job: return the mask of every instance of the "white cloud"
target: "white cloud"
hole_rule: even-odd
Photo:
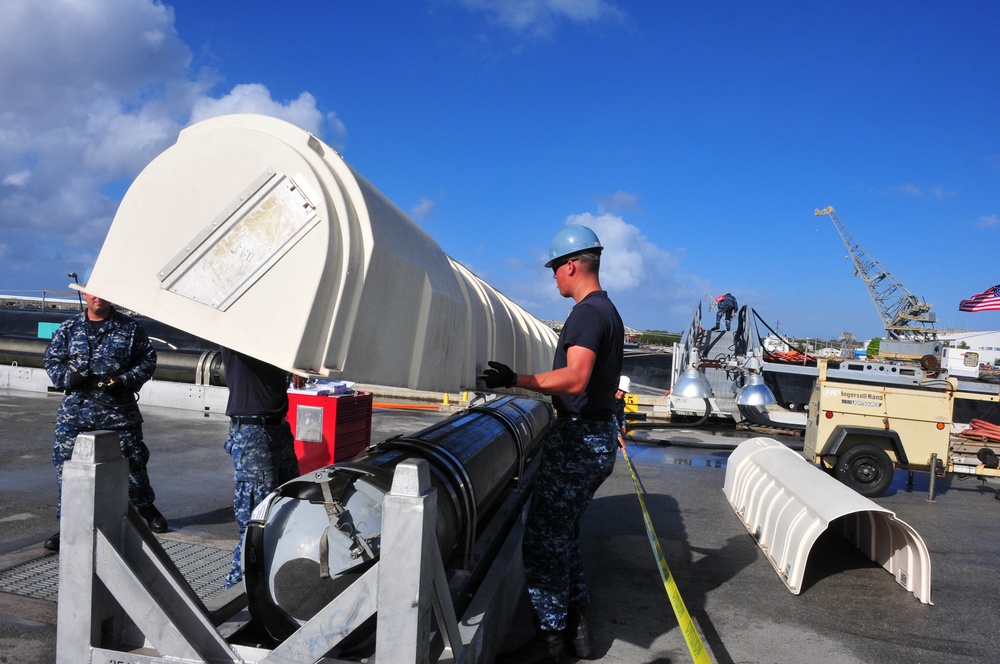
[[[937,185],[925,188],[912,183],[906,183],[892,187],[891,191],[904,194],[916,198],[924,198],[929,197],[941,200],[955,195],[955,192],[947,190],[946,188]]]
[[[929,195],[940,200],[950,197],[955,195],[955,192],[948,190],[941,186],[933,186],[928,189]]]
[[[910,183],[906,183],[904,184],[898,185],[892,188],[893,191],[916,197],[923,197],[923,192],[917,185]]]
[[[457,0],[462,4],[471,9],[483,12],[493,21],[514,32],[543,36],[552,33],[561,22],[566,21],[582,24],[591,24],[607,20],[618,22],[625,16],[622,10],[606,0]]]
[[[22,187],[26,185],[30,179],[31,175],[31,171],[27,169],[22,170],[8,175],[3,178],[0,184],[13,187]]]
[[[322,137],[327,129],[335,135],[331,144],[338,148],[346,131],[336,115],[319,111],[316,99],[306,90],[287,102],[273,99],[267,87],[254,83],[236,85],[220,95],[212,92],[217,83],[212,72],[191,72],[192,52],[175,29],[173,10],[157,0],[6,0],[0,28],[0,227],[5,228],[8,258],[0,288],[50,288],[52,277],[64,282],[64,273],[97,252],[114,213],[121,190],[150,160],[173,143],[179,131],[189,123],[223,113],[252,112],[280,117]]]
[[[139,108],[129,113],[118,100],[108,98],[94,104],[85,126],[83,135],[85,139],[80,146],[84,167],[88,171],[110,177],[137,173],[147,163],[175,139],[181,126],[179,122],[153,108]]]
[[[639,228],[626,222],[619,216],[608,213],[597,214],[585,213],[569,216],[565,222],[590,227],[597,235],[605,249],[602,253],[601,268],[601,284],[610,290],[625,291],[643,287],[654,279],[678,267],[677,261],[669,252],[659,248],[643,236]]]
[[[978,227],[986,229],[987,228],[994,228],[1000,225],[1000,218],[996,213],[991,215],[985,215],[977,219],[975,223]]]
[[[601,283],[622,314],[626,325],[640,329],[669,329],[669,321],[689,318],[693,310],[693,303],[697,302],[710,286],[705,280],[682,270],[682,251],[661,248],[643,234],[638,226],[628,223],[619,215],[599,211],[569,215],[564,223],[585,225],[595,231],[603,246],[600,274]],[[533,247],[531,258],[525,261],[510,259],[505,262],[506,270],[491,279],[481,271],[477,273],[540,319],[564,320],[573,303],[559,295],[550,270],[541,267],[547,259],[548,237],[543,247]]]
[[[409,210],[409,214],[410,218],[419,223],[425,221],[432,215],[436,205],[434,201],[426,198],[421,198],[417,204]]]
[[[240,113],[251,113],[274,116],[296,124],[306,130],[316,134],[322,126],[322,113],[316,108],[314,96],[304,91],[298,98],[287,105],[281,104],[272,99],[269,91],[262,83],[236,85],[226,96],[218,98],[202,96],[195,100],[189,121],[193,124],[217,116]]]
[[[622,190],[618,190],[612,195],[603,197],[599,202],[598,208],[600,212],[606,212],[619,213],[627,211],[637,212],[639,196],[635,194]]]
[[[146,0],[49,0],[45,2],[16,0],[4,3],[4,20],[0,25],[0,89],[0,112],[26,114],[35,124],[43,126],[76,110],[83,115],[94,101],[107,96],[132,97],[151,83],[183,73],[191,59],[189,49],[178,37],[173,27],[173,12],[163,5]]]

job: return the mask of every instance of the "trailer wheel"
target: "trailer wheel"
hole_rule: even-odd
[[[874,497],[881,496],[889,487],[892,481],[894,473],[894,466],[892,461],[883,449],[869,444],[861,444],[852,447],[839,457],[835,469],[836,478],[862,495],[868,497]]]

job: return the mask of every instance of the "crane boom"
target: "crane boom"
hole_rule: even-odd
[[[872,255],[859,244],[831,207],[816,209],[815,216],[829,215],[847,249],[855,267],[855,275],[861,276],[882,319],[887,338],[892,340],[924,342],[937,340],[937,332],[934,326],[937,318],[931,310],[931,305],[914,295]]]

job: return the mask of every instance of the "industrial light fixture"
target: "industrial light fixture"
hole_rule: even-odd
[[[761,373],[762,365],[758,356],[751,356],[743,367],[748,373],[746,384],[737,391],[735,402],[737,406],[747,406],[764,407],[775,404],[776,400],[772,392],[765,383]]]
[[[771,391],[765,383],[762,376],[758,374],[749,374],[747,384],[738,390],[735,400],[736,405],[741,406],[757,406],[761,407],[771,405],[776,403],[776,399]]]
[[[671,391],[672,394],[690,398],[704,398],[713,396],[711,386],[703,373],[693,367],[684,372]]]
[[[698,355],[696,350],[692,350],[691,355],[691,363],[690,368],[683,373],[672,387],[671,392],[673,395],[690,398],[707,398],[713,396],[712,388],[704,374],[697,368],[699,361]]]

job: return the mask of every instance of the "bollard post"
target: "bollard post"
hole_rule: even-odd
[[[435,526],[437,503],[436,492],[431,489],[429,466],[425,460],[403,461],[396,467],[391,490],[383,500],[382,532],[378,582],[378,609],[376,647],[380,662],[385,658],[386,664],[426,664],[429,660],[433,547],[437,546]]]
[[[59,590],[56,660],[58,664],[73,664],[90,660],[90,647],[103,642],[118,641],[125,626],[125,612],[97,576],[94,567],[96,540],[95,535],[99,528],[113,538],[121,534],[122,516],[128,509],[128,461],[122,456],[118,435],[112,432],[102,431],[82,434],[77,437],[72,458],[63,465],[62,504],[60,531]]]
[[[128,500],[128,465],[122,454],[117,433],[104,431],[78,435],[72,459],[63,465],[61,536],[56,648],[56,664],[76,664],[80,662],[243,662],[216,629],[197,596]],[[147,648],[148,656],[133,655],[138,648]]]
[[[927,502],[935,502],[935,488],[937,465],[937,454],[932,452],[930,467],[930,477]]]

